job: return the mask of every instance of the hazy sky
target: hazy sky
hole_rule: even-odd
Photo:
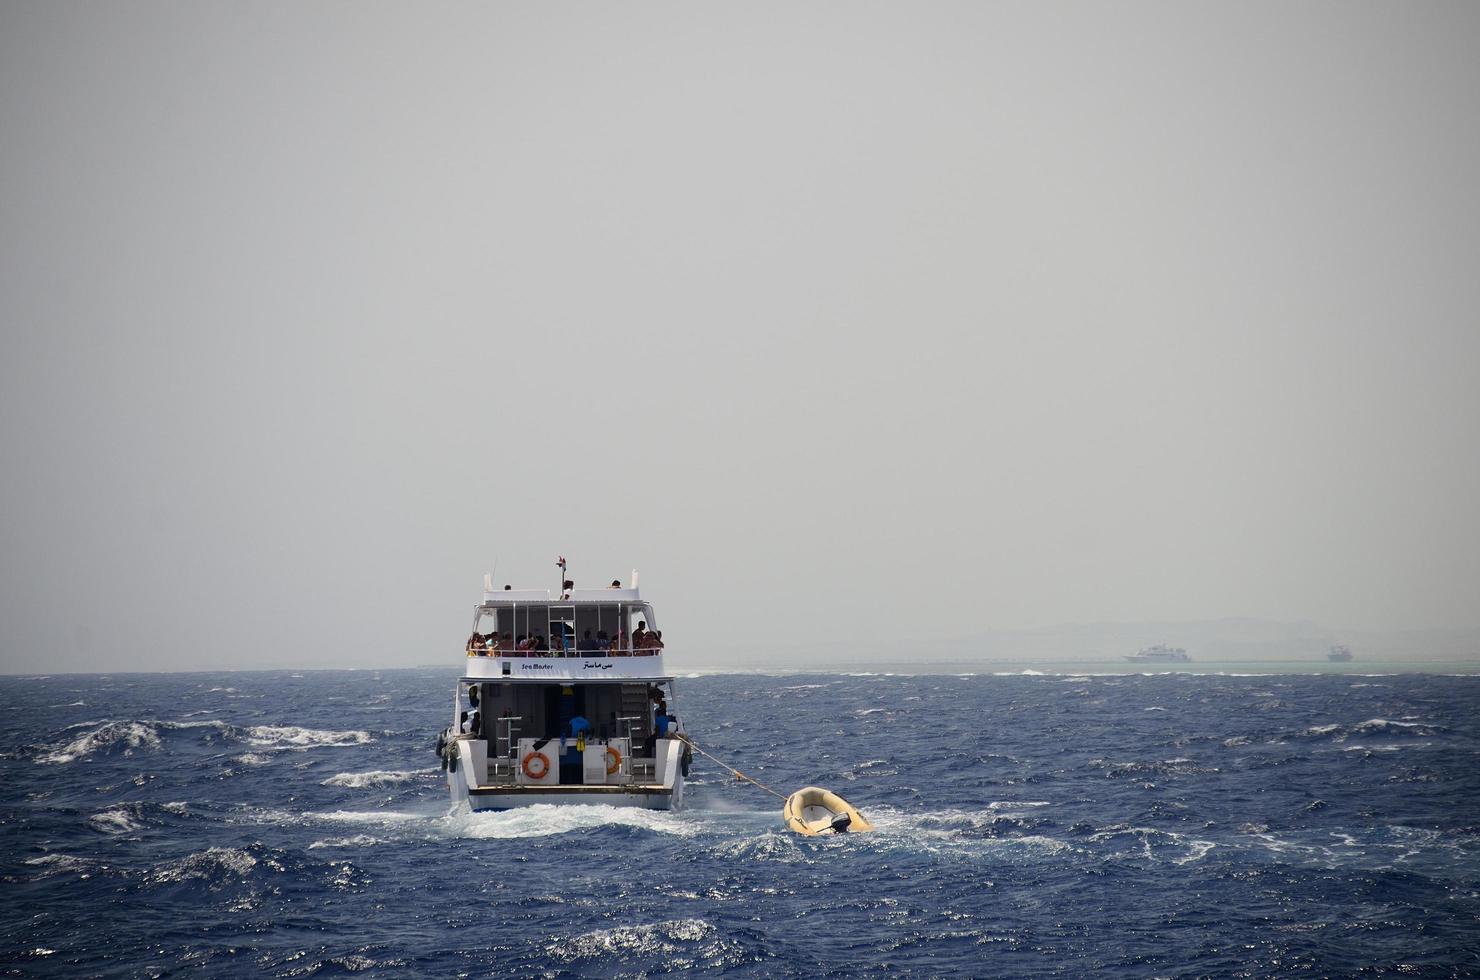
[[[1480,3],[838,4],[0,3],[0,555],[0,671],[457,662],[485,570],[515,584],[556,585],[559,552],[582,586],[641,571],[678,667],[712,665],[768,639],[894,641],[1068,622],[1254,616],[1374,628],[1476,626],[1480,603]]]

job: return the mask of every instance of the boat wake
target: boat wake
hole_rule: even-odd
[[[684,837],[695,836],[700,830],[700,825],[681,813],[604,805],[553,805],[539,804],[506,811],[474,812],[457,807],[441,821],[441,828],[449,836],[482,839],[500,839],[542,837],[611,826],[618,826]]]

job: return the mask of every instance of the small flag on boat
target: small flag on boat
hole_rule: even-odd
[[[565,569],[567,564],[565,559],[562,555],[558,556],[557,564],[561,569]]]

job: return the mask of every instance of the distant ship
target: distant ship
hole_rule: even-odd
[[[1127,655],[1125,659],[1132,662],[1189,662],[1190,658],[1185,649],[1159,645],[1144,648],[1132,655]]]
[[[1331,647],[1328,653],[1328,661],[1337,662],[1345,662],[1353,660],[1353,655],[1349,648],[1343,645],[1337,645]]]

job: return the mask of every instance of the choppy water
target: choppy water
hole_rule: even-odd
[[[803,840],[784,831],[777,802],[697,759],[688,810],[670,814],[590,807],[451,814],[431,745],[449,709],[455,667],[444,670],[0,679],[0,962],[9,973],[67,975],[250,974],[327,977],[352,972],[549,976],[723,972],[758,975],[957,974],[986,975],[1480,975],[1480,678],[1427,676],[711,676],[680,681],[676,706],[699,743],[784,791],[814,782],[843,792],[880,826],[875,834]]]

